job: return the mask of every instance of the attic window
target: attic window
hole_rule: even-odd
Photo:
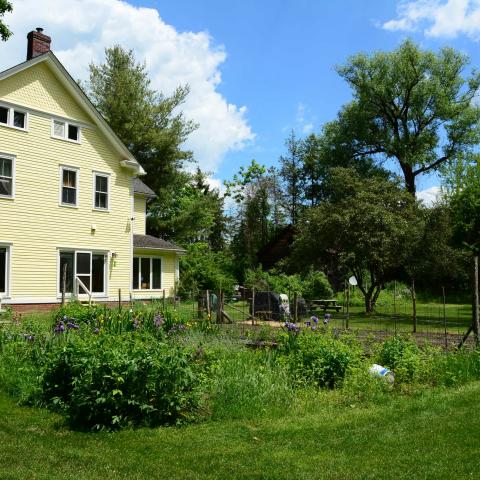
[[[0,106],[0,124],[19,129],[23,130],[27,130],[27,115],[25,112],[12,108],[4,106]]]
[[[80,143],[80,127],[78,126],[62,120],[55,120],[54,118],[52,125],[52,137],[67,140],[78,143]]]

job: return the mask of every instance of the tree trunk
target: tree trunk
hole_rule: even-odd
[[[382,285],[372,284],[367,290],[363,290],[362,293],[364,294],[365,302],[365,313],[372,313],[374,309],[380,293],[381,291]]]
[[[405,186],[406,190],[414,196],[415,196],[416,191],[415,184],[415,176],[413,171],[413,167],[410,165],[401,161],[400,160],[400,165],[404,176]]]

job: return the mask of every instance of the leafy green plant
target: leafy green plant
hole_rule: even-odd
[[[95,335],[75,336],[63,344],[58,343],[52,350],[41,374],[42,399],[45,404],[64,413],[73,428],[113,429],[127,426],[173,424],[193,418],[198,401],[195,391],[197,379],[190,364],[188,350],[177,345],[159,342],[148,334],[128,332],[120,335]]]
[[[311,384],[321,387],[333,388],[340,386],[350,369],[358,365],[360,361],[361,350],[359,346],[351,342],[347,345],[341,341],[330,336],[308,331],[298,332],[290,332],[285,336],[279,338],[281,342],[278,350],[286,354],[282,360],[289,368],[291,373],[297,384]],[[292,343],[291,337],[296,338]]]
[[[395,372],[395,377],[396,383],[399,383],[416,381],[420,370],[422,357],[419,347],[413,341],[406,337],[396,335],[384,341],[379,357],[380,364],[390,368]]]

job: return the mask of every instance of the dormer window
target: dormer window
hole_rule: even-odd
[[[0,105],[0,125],[4,125],[18,129],[25,130],[27,129],[27,116],[26,112],[21,111],[14,108],[9,107]]]
[[[65,140],[71,141],[76,143],[80,143],[80,127],[78,126],[62,120],[58,120],[54,119],[52,123],[52,137]]]

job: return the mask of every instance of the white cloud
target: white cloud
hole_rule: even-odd
[[[202,169],[214,172],[229,151],[241,149],[255,137],[246,119],[246,107],[232,104],[216,90],[221,82],[221,66],[226,60],[225,48],[214,45],[208,32],[179,32],[172,26],[165,23],[156,9],[135,7],[121,0],[64,0],[59,4],[58,0],[19,0],[14,3],[14,12],[4,18],[15,34],[3,47],[0,62],[0,71],[24,60],[26,51],[26,33],[38,26],[44,27],[46,33],[52,37],[52,49],[75,79],[86,79],[88,75],[88,63],[102,61],[105,47],[118,43],[127,48],[134,50],[137,60],[146,61],[154,89],[170,94],[178,85],[189,84],[191,92],[182,108],[186,116],[200,124],[200,128],[189,138],[186,147],[192,149]]]
[[[294,129],[299,130],[304,134],[308,134],[312,132],[314,128],[314,122],[317,118],[311,114],[309,108],[301,102],[298,103],[295,117],[295,122],[296,126]],[[283,128],[285,131],[290,129],[290,127]]]
[[[412,0],[400,2],[397,11],[397,18],[388,21],[383,24],[383,28],[387,30],[402,31],[421,31],[427,36],[453,38],[463,34],[468,36],[476,40],[480,38],[480,0]]]
[[[441,191],[441,187],[437,186],[434,186],[427,189],[417,192],[416,195],[417,199],[422,201],[426,207],[431,207],[435,203],[440,200],[442,192]]]

